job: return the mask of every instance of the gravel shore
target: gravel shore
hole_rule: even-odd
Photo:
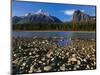
[[[55,43],[56,39],[51,39],[35,38],[12,38],[12,73],[15,74],[29,74],[34,73],[47,72],[51,72],[66,71],[83,70],[91,70],[96,69],[96,41],[92,39],[88,40],[77,39],[73,39],[69,40],[72,42],[68,45],[64,46],[60,46],[59,44]]]

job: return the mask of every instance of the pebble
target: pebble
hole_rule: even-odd
[[[21,49],[21,46],[19,46],[19,49]]]
[[[38,72],[42,72],[42,71],[39,67],[37,71]]]
[[[32,73],[34,70],[34,66],[33,64],[30,68],[29,73]]]
[[[77,65],[80,65],[81,64],[80,60],[77,60]]]
[[[65,69],[65,65],[64,63],[61,67],[60,65],[60,70],[65,71],[66,67]]]
[[[25,66],[27,64],[25,62],[21,65]]]
[[[76,66],[75,68],[74,66],[73,70],[77,70]]]
[[[45,58],[40,59],[43,61],[45,61]]]
[[[39,61],[39,63],[42,63],[42,61]]]
[[[14,53],[14,57],[17,57],[16,53],[15,55]]]
[[[45,66],[44,69],[44,71],[49,71],[53,68],[50,66]]]
[[[29,53],[30,57],[32,54],[30,51]]]
[[[52,58],[51,61],[54,61],[54,58]]]

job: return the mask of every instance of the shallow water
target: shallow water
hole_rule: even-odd
[[[60,31],[62,32],[42,32],[28,31],[19,31],[21,32],[17,31],[19,32],[12,32],[12,36],[15,37],[25,37],[30,38],[31,37],[44,38],[57,38],[59,39],[55,42],[58,44],[62,46],[70,44],[71,41],[69,40],[74,39],[82,39],[86,40],[89,39],[87,40],[92,39],[94,39],[94,41],[96,37],[96,33],[94,32],[72,32],[68,31],[64,32]]]
[[[29,32],[25,31],[19,31],[21,32],[17,31],[19,32],[12,32],[12,36],[15,37],[34,37],[36,36],[42,38],[46,37],[44,38],[48,37],[47,38],[51,37],[55,37],[68,38],[66,39],[71,38],[78,38],[82,39],[80,38],[87,39],[95,39],[95,32],[67,32],[69,31],[64,32],[60,31],[62,32],[42,32],[28,31]]]

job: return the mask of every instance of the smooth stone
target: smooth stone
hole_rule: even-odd
[[[64,63],[61,67],[60,65],[60,70],[65,71],[66,67],[65,69],[65,65]]]
[[[52,58],[51,61],[54,61],[54,58]]]
[[[21,65],[25,66],[27,64],[25,62]]]
[[[45,58],[40,59],[43,61],[45,61]]]
[[[77,70],[76,66],[75,68],[74,66],[73,70]]]
[[[35,57],[39,57],[39,55],[35,55]]]
[[[49,71],[53,68],[50,66],[45,66],[44,69],[44,71]]]
[[[34,70],[34,66],[33,64],[30,68],[29,73],[32,73]]]
[[[77,65],[80,65],[81,63],[79,59],[77,62]]]
[[[14,58],[15,57],[18,55],[14,54]]]
[[[39,63],[42,63],[42,61],[39,61]]]
[[[30,53],[29,51],[29,55],[32,55],[31,51]]]
[[[42,71],[39,67],[37,71],[38,72],[42,72]]]
[[[21,46],[19,46],[19,49],[21,49]]]
[[[45,61],[44,63],[41,64],[46,65]]]

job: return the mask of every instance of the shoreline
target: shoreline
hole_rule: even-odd
[[[96,34],[96,31],[62,31],[50,30],[12,30],[12,32],[95,32]]]

